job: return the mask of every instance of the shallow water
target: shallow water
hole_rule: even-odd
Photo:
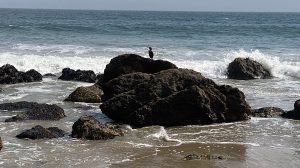
[[[110,121],[107,117],[102,114],[98,104],[74,103],[69,103],[61,101],[78,86],[86,86],[91,84],[76,82],[67,82],[58,80],[55,78],[45,78],[43,82],[28,84],[5,85],[4,89],[6,94],[1,94],[3,102],[18,101],[34,101],[46,103],[54,103],[64,108],[67,116],[59,121],[29,121],[14,123],[8,123],[2,122],[14,113],[6,112],[0,112],[0,134],[4,143],[4,147],[0,153],[0,166],[5,167],[113,167],[197,167],[201,166],[206,167],[258,167],[300,167],[300,121],[277,118],[264,119],[258,118],[253,118],[247,121],[232,123],[217,124],[205,126],[190,126],[166,128],[158,126],[147,127],[138,129],[133,129],[129,126],[123,126],[126,131],[125,136],[106,141],[88,141],[73,139],[68,136],[62,138],[49,140],[20,140],[14,137],[23,130],[28,129],[38,124],[45,127],[56,126],[70,133],[73,123],[81,116],[86,114],[95,116],[98,120],[105,123]],[[202,158],[198,160],[184,160],[183,158],[189,154],[217,156],[222,156],[222,160],[211,158]],[[249,99],[250,104],[260,103],[258,101]],[[243,89],[243,81],[235,84]],[[253,83],[253,87],[261,83],[258,81]],[[233,83],[225,80],[224,82]]]

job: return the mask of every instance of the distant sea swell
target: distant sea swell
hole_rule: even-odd
[[[68,67],[75,69],[90,69],[98,73],[103,72],[106,64],[115,56],[126,53],[135,53],[147,57],[147,47],[152,46],[155,53],[155,59],[164,59],[173,62],[180,67],[193,69],[200,72],[206,76],[216,78],[225,78],[226,66],[236,57],[249,57],[260,62],[270,70],[274,76],[282,79],[289,78],[299,78],[300,50],[300,13],[252,13],[180,12],[154,12],[132,11],[92,11],[58,10],[0,9],[0,38],[5,40],[0,41],[0,64],[12,64],[21,70],[35,69],[43,73],[59,73],[63,68]]]

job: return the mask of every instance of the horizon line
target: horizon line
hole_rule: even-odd
[[[300,11],[296,12],[297,11],[225,11],[214,11],[206,10],[208,11],[202,10],[189,10],[191,11],[185,10],[152,10],[134,9],[89,9],[65,8],[27,8],[18,8],[4,7],[0,7],[0,9],[14,9],[19,10],[17,9],[30,10],[64,10],[83,11],[127,11],[146,12],[206,12],[225,13],[300,13]]]

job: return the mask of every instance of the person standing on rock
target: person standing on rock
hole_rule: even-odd
[[[151,47],[149,47],[148,53],[150,58],[153,59],[154,54]]]

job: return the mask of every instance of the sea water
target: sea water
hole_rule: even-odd
[[[260,13],[172,12],[116,11],[52,10],[6,9],[0,9],[0,66],[8,63],[23,71],[35,69],[41,73],[51,73],[58,74],[66,67],[103,73],[106,64],[115,56],[127,53],[133,53],[147,57],[147,48],[151,46],[155,54],[154,58],[170,61],[179,67],[192,69],[213,80],[218,84],[228,84],[238,88],[245,93],[246,99],[252,108],[275,106],[288,110],[293,109],[293,104],[300,96],[300,13]],[[29,121],[17,123],[5,123],[4,120],[14,114],[0,112],[0,136],[5,144],[0,154],[0,167],[139,167],[285,167],[300,167],[300,122],[296,121],[276,118],[266,119],[253,118],[249,121],[205,126],[191,126],[168,128],[157,126],[133,129],[129,126],[124,126],[126,136],[107,141],[83,141],[67,137],[51,140],[19,140],[14,137],[22,131],[39,124],[45,127],[56,126],[70,133],[74,122],[82,115],[93,115],[103,123],[112,121],[102,114],[98,104],[74,103],[62,102],[76,87],[91,85],[86,83],[61,81],[54,77],[36,83],[7,85],[0,86],[5,90],[0,93],[0,102],[33,101],[41,103],[57,104],[64,108],[67,117],[59,121]],[[229,63],[238,57],[250,58],[259,62],[271,71],[274,79],[245,81],[230,80],[226,78],[226,69]],[[225,156],[223,160],[209,160],[183,161],[184,156],[192,153],[200,155],[208,154]]]

